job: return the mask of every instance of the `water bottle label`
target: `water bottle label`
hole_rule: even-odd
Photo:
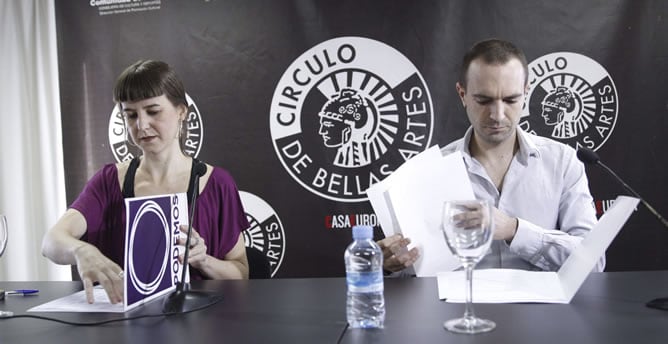
[[[351,292],[357,292],[361,293],[372,292],[383,292],[383,278],[382,271],[362,272],[356,272],[348,271],[346,275],[348,290]]]

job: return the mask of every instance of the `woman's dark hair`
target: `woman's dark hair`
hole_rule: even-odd
[[[528,64],[524,53],[517,47],[513,44],[507,41],[496,39],[488,39],[477,43],[465,54],[463,58],[459,76],[459,82],[465,89],[467,82],[467,74],[469,67],[473,60],[480,58],[485,63],[489,65],[495,65],[504,64],[514,58],[518,60],[522,64],[525,75],[525,85],[527,84],[528,78]]]
[[[174,70],[166,63],[161,61],[145,60],[139,60],[128,67],[121,73],[116,82],[113,93],[114,101],[118,103],[132,101],[137,101],[149,98],[160,96],[164,94],[175,107],[181,104],[188,108],[184,87]]]

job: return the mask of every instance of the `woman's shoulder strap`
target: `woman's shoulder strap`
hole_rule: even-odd
[[[126,172],[123,183],[122,194],[124,198],[130,198],[134,197],[134,183],[136,171],[140,163],[139,157],[135,157],[130,163]]]

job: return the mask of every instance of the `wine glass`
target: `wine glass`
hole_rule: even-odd
[[[6,247],[8,235],[8,231],[6,218],[4,215],[0,215],[0,257],[3,254]]]
[[[493,321],[477,318],[474,313],[472,303],[472,276],[474,267],[487,252],[490,246],[493,235],[493,225],[492,206],[488,201],[476,200],[465,200],[461,201],[445,201],[443,207],[443,224],[442,228],[446,243],[450,249],[460,260],[465,269],[467,286],[466,293],[466,305],[464,317],[445,321],[444,326],[447,330],[460,333],[474,334],[493,330],[496,325]]]
[[[8,238],[7,230],[8,232],[6,218],[4,215],[0,215],[0,257],[3,254],[7,243],[7,236]],[[13,316],[13,312],[8,311],[0,310],[0,318],[10,317]],[[0,293],[3,293],[3,298],[5,291],[2,289],[0,289]]]

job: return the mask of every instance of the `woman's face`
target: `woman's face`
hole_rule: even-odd
[[[178,133],[180,129],[180,123],[185,117],[186,110],[184,105],[174,106],[164,94],[157,97],[149,98],[133,102],[121,102],[121,106],[126,122],[127,129],[134,143],[141,148],[144,153],[158,153],[170,148],[180,149],[178,138]]]

